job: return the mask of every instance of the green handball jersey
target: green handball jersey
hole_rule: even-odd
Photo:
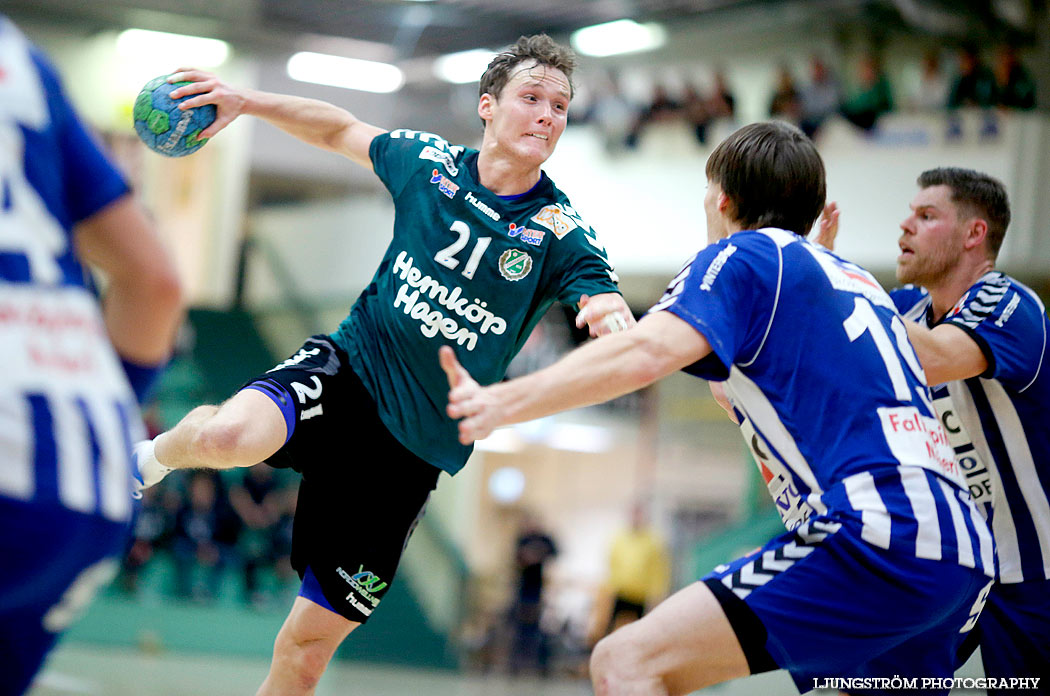
[[[498,382],[540,318],[555,301],[574,306],[582,296],[618,291],[617,279],[596,236],[545,173],[533,189],[517,197],[501,198],[479,184],[476,150],[450,144],[435,134],[403,129],[376,136],[369,149],[375,172],[391,193],[395,206],[393,239],[375,275],[332,337],[347,353],[352,366],[375,399],[380,417],[395,437],[417,456],[452,474],[462,468],[473,449],[458,442],[457,423],[446,415],[448,384],[437,357],[439,345],[451,345],[463,366],[483,385]]]

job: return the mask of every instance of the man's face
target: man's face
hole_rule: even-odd
[[[896,278],[903,283],[911,283],[928,287],[936,284],[955,266],[962,254],[968,220],[960,218],[958,208],[951,200],[951,189],[944,184],[921,189],[910,205],[912,212],[900,225],[903,233],[898,242],[902,253],[897,258]]]
[[[486,123],[485,140],[495,139],[500,147],[532,166],[539,166],[552,154],[559,138],[565,129],[571,92],[569,81],[561,70],[529,61],[515,67],[510,79],[497,99],[492,95],[483,95],[479,103],[479,114]]]

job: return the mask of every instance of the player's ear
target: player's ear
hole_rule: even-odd
[[[964,241],[964,248],[968,250],[984,244],[987,237],[988,225],[984,219],[980,218],[974,218],[969,222],[966,237]]]
[[[487,123],[492,117],[492,108],[495,101],[494,97],[490,94],[486,92],[480,96],[478,107],[478,114],[481,119]]]
[[[723,214],[728,214],[731,202],[725,191],[720,191],[718,195],[717,204],[717,210]]]

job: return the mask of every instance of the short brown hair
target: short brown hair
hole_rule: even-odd
[[[498,100],[502,91],[510,79],[513,68],[521,63],[532,60],[538,65],[546,66],[560,70],[568,78],[570,89],[570,99],[574,94],[572,75],[577,63],[576,54],[569,48],[559,44],[544,33],[528,36],[521,36],[516,43],[495,56],[480,79],[479,96],[488,93]]]
[[[737,130],[718,145],[707,160],[706,171],[707,179],[719,185],[732,205],[731,218],[745,229],[757,229],[763,227],[779,227],[805,237],[823,209],[826,196],[825,168],[814,143],[795,126],[779,121],[770,121],[750,124]]]
[[[951,192],[950,199],[964,217],[978,217],[984,220],[988,225],[987,238],[988,248],[992,259],[996,258],[1003,242],[1011,216],[1008,196],[1004,186],[1000,181],[988,175],[970,169],[946,167],[924,171],[918,178],[917,183],[922,188],[943,185],[948,187]]]

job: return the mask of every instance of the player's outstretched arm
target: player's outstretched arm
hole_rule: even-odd
[[[108,280],[103,310],[105,323],[115,349],[122,358],[141,365],[155,365],[165,362],[170,356],[176,332],[182,318],[182,290],[174,265],[146,215],[130,193],[125,195],[78,224],[75,234],[77,252],[81,259],[100,270]]]
[[[168,77],[168,82],[192,81],[171,93],[173,100],[196,94],[178,105],[183,109],[212,104],[217,108],[216,121],[201,133],[201,137],[211,138],[241,114],[252,115],[264,120],[311,145],[343,155],[361,165],[371,169],[372,165],[369,155],[369,147],[373,138],[386,130],[362,122],[346,110],[318,100],[247,89],[238,89],[226,84],[215,75],[201,70],[183,68]]]
[[[934,386],[947,382],[965,379],[983,374],[988,368],[987,358],[976,341],[965,330],[950,324],[943,324],[930,329],[915,322],[905,321],[909,340],[913,346],[926,375],[928,384]]]
[[[486,387],[480,386],[458,362],[452,349],[446,345],[440,349],[439,358],[450,384],[448,416],[461,420],[459,426],[460,442],[467,444],[488,436],[494,429],[503,425],[531,420],[562,411],[603,402],[644,387],[706,356],[712,350],[707,340],[687,323],[669,312],[658,312],[644,318],[632,328],[586,344],[566,355],[554,365],[526,376]]]

